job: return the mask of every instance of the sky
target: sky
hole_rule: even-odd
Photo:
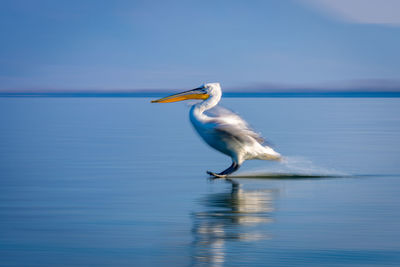
[[[0,0],[0,91],[27,90],[107,90],[188,89],[193,88],[205,82],[220,82],[223,88],[252,88],[272,85],[285,86],[317,86],[326,87],[345,84],[369,83],[396,84],[400,79],[400,0],[321,0],[207,1],[164,1],[44,0]]]

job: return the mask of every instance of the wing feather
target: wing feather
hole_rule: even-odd
[[[261,144],[266,143],[263,137],[252,129],[245,120],[244,120],[237,114],[225,108],[218,106],[206,112],[212,118],[210,122],[215,123],[215,127],[214,130],[220,133],[225,136],[230,136],[228,137],[234,138],[242,142],[250,142],[249,137],[255,140]]]

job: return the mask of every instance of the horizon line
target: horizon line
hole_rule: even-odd
[[[391,97],[400,97],[400,90],[322,90],[308,89],[310,90],[257,90],[239,91],[225,90],[222,95],[227,98],[250,97]],[[98,91],[91,90],[69,91],[52,91],[45,90],[41,91],[0,91],[0,97],[160,97],[178,92],[176,90],[112,90],[104,90]]]

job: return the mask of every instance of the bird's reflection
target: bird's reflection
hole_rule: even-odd
[[[193,227],[192,231],[193,237],[193,259],[196,264],[204,264],[214,266],[219,266],[223,264],[226,256],[225,247],[227,242],[236,241],[252,242],[258,240],[270,238],[264,227],[257,227],[263,224],[272,223],[273,201],[277,191],[273,189],[257,190],[245,190],[235,181],[227,179],[227,182],[231,184],[231,188],[228,192],[220,193],[215,193],[207,195],[201,200],[201,204],[205,207],[204,211],[193,213]]]

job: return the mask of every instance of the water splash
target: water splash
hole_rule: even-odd
[[[319,166],[315,165],[312,161],[308,159],[303,157],[293,156],[285,157],[284,156],[283,160],[276,164],[268,164],[268,166],[263,167],[251,170],[239,172],[231,177],[248,177],[271,178],[309,178],[336,177],[340,177],[349,176],[349,174],[333,169]]]

